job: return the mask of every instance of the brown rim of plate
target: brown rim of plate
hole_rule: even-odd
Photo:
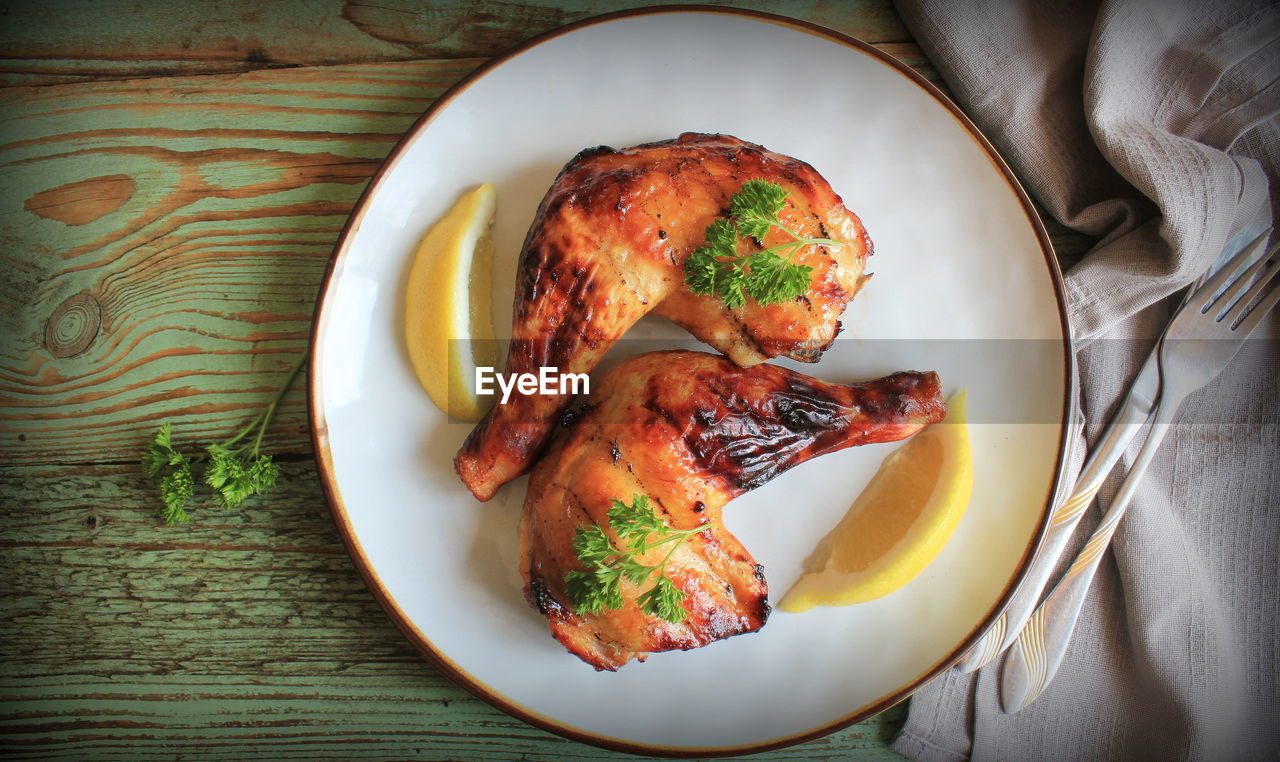
[[[668,757],[721,757],[774,750],[820,738],[864,720],[896,705],[959,660],[996,621],[1008,606],[1046,532],[1052,498],[1063,477],[1071,419],[1073,415],[1072,394],[1075,366],[1062,277],[1050,239],[1025,190],[985,136],[947,96],[908,66],[863,41],[813,23],[759,11],[725,7],[672,5],[623,10],[584,19],[539,35],[487,61],[449,88],[419,117],[391,151],[362,194],[340,236],[324,275],[313,318],[307,394],[312,441],[320,479],[341,538],[366,584],[394,624],[426,658],[451,679],[482,700],[519,719],[569,739],[616,751]],[[435,649],[427,637],[406,616],[384,587],[355,537],[335,481],[326,420],[318,399],[321,386],[317,373],[321,335],[324,330],[332,278],[347,253],[353,232],[359,227],[373,194],[408,144],[458,95],[486,74],[526,50],[579,29],[624,18],[671,13],[702,13],[738,16],[785,26],[839,43],[872,57],[907,78],[945,108],[981,147],[1019,201],[1039,243],[1053,285],[1063,334],[1064,370],[1063,426],[1059,439],[1058,457],[1037,528],[997,602],[980,622],[953,650],[903,687],[832,722],[805,732],[739,747],[674,747],[638,744],[584,731],[550,720],[493,692]]]

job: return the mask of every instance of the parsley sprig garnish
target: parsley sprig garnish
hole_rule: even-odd
[[[786,203],[788,192],[777,183],[757,179],[748,181],[731,197],[729,215],[715,219],[705,230],[703,244],[694,250],[684,265],[685,282],[693,292],[704,295],[718,295],[730,308],[742,306],[748,297],[763,305],[788,301],[804,294],[810,286],[811,266],[789,262],[795,252],[808,245],[841,246],[845,243],[825,238],[807,238],[785,226],[779,216]],[[773,227],[788,233],[792,240],[766,249],[752,250],[750,244],[744,247],[741,238],[753,239],[757,247]]]
[[[682,622],[688,614],[681,605],[687,595],[666,576],[665,567],[675,550],[691,536],[710,528],[706,524],[683,530],[676,530],[667,526],[651,507],[647,495],[635,494],[630,505],[614,499],[608,512],[608,521],[624,547],[617,549],[599,523],[575,529],[573,545],[586,570],[569,571],[565,576],[567,592],[577,613],[585,615],[597,614],[606,609],[620,609],[623,605],[621,583],[624,578],[636,585],[643,585],[657,572],[657,577],[653,584],[638,597],[637,601],[644,612],[674,623]],[[665,545],[671,545],[660,562],[650,565],[644,564],[639,558],[650,551]]]
[[[266,492],[274,487],[281,470],[270,456],[261,453],[262,441],[283,397],[303,367],[306,356],[305,351],[269,404],[232,437],[222,442],[209,444],[202,453],[187,455],[175,448],[172,441],[172,424],[166,421],[154,433],[143,455],[142,464],[145,473],[156,485],[162,501],[157,513],[169,526],[190,520],[186,508],[194,493],[195,483],[192,467],[207,461],[202,480],[214,490],[215,500],[225,508],[234,508],[243,504],[249,497]]]

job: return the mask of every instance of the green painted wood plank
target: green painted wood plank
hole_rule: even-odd
[[[251,0],[217,0],[199,3],[139,3],[132,0],[49,0],[11,5],[0,29],[0,84],[45,84],[79,80],[244,71],[263,68],[442,58],[490,57],[545,31],[600,13],[652,5],[648,0],[568,0],[528,2],[496,0],[439,0],[427,4],[418,0],[280,0],[268,4]],[[889,0],[716,0],[693,4],[738,6],[800,18],[876,43],[905,41],[909,38]]]
[[[132,460],[146,431],[165,418],[178,417],[178,437],[202,440],[232,431],[246,409],[267,399],[305,342],[317,289],[334,242],[363,186],[405,129],[440,93],[479,62],[472,60],[364,65],[155,81],[6,90],[0,137],[0,266],[13,275],[0,280],[0,442],[13,459],[47,462]],[[273,452],[309,453],[302,392],[287,396],[273,438]]]
[[[403,757],[542,760],[628,758],[559,738],[515,720],[466,693],[426,663],[387,620],[368,593],[336,536],[310,459],[286,463],[280,489],[236,512],[201,505],[188,526],[164,527],[153,519],[151,487],[133,466],[40,466],[0,468],[0,546],[7,572],[0,580],[0,616],[11,636],[0,654],[0,735],[7,753],[55,758],[217,758],[252,756],[343,759]],[[759,758],[897,758],[883,747],[904,716],[898,709],[826,738]]]

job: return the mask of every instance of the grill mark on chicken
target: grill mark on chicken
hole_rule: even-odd
[[[674,351],[643,354],[623,362],[594,384],[589,411],[570,429],[562,430],[531,477],[519,527],[521,571],[529,604],[546,617],[551,634],[573,653],[599,670],[615,670],[632,659],[643,660],[649,653],[695,648],[729,636],[759,630],[771,612],[764,569],[722,524],[722,507],[736,496],[813,457],[852,445],[901,439],[944,415],[936,374],[907,372],[860,384],[831,384],[779,367],[763,365],[742,369],[724,358],[703,353]],[[646,494],[671,528],[705,527],[672,553],[666,574],[686,595],[687,620],[676,625],[644,613],[636,601],[643,588],[623,581],[624,608],[584,616],[572,611],[564,584],[565,572],[583,568],[571,541],[577,528],[595,522],[611,533],[606,514],[613,498],[629,501],[634,494]],[[666,549],[657,549],[642,562],[657,563]]]
[[[526,592],[526,597],[531,606],[541,614],[550,618],[563,618],[569,614],[568,610],[551,594],[545,583],[543,576],[539,574],[530,574],[528,586]]]
[[[740,341],[745,346],[746,350],[767,357],[765,347],[752,336],[744,319],[741,315],[731,311],[724,312],[724,317],[733,324],[740,336]],[[804,350],[796,349],[789,356],[800,361],[807,361],[800,358],[799,354]]]
[[[540,204],[520,254],[507,373],[532,373],[553,365],[563,373],[588,373],[616,340],[647,312],[666,317],[746,367],[780,355],[814,363],[839,332],[839,317],[862,280],[863,266],[872,249],[864,227],[810,165],[729,136],[686,133],[678,138],[616,151],[603,146],[583,150],[563,169]],[[753,302],[730,310],[718,297],[695,295],[684,284],[682,263],[702,241],[708,223],[728,211],[730,197],[750,178],[780,182],[789,193],[783,219],[804,236],[845,241],[840,248],[809,246],[796,252],[792,261],[814,267],[813,285],[804,298],[766,306]],[[468,438],[454,460],[459,476],[480,501],[490,499],[499,486],[527,471],[552,434],[558,416],[570,402],[568,395],[523,395],[517,390],[506,404],[495,406]]]

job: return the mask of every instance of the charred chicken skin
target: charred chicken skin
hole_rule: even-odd
[[[527,601],[547,619],[553,636],[578,657],[600,670],[614,670],[632,659],[644,660],[650,653],[699,647],[716,640],[760,629],[770,612],[763,569],[721,523],[722,509],[730,500],[811,458],[855,445],[901,440],[945,415],[937,376],[932,372],[901,372],[870,382],[847,385],[831,384],[771,364],[742,369],[722,356],[676,350],[634,356],[606,374],[593,389],[581,417],[559,436],[532,474],[519,528],[520,566]],[[615,546],[620,547],[606,515],[612,500],[645,494],[659,517],[672,529],[707,528],[678,547],[667,562],[666,575],[684,594],[685,620],[676,624],[646,613],[636,600],[641,588],[623,580],[623,607],[589,615],[577,614],[566,588],[565,573],[583,568],[573,543],[576,528],[595,523],[605,528]],[[657,563],[665,551],[658,550],[645,563]]]
[[[522,249],[517,271],[511,345],[505,369],[508,374],[536,373],[540,367],[556,367],[562,373],[587,373],[634,323],[649,312],[667,317],[745,368],[779,355],[814,363],[839,332],[839,317],[864,280],[863,268],[872,246],[861,223],[820,175],[807,164],[729,136],[686,133],[675,139],[618,150],[602,147],[583,151],[564,168],[542,201]],[[752,178],[779,183],[789,194],[780,221],[806,238],[823,238],[844,242],[839,246],[808,245],[790,260],[814,268],[806,295],[784,303],[764,306],[752,301],[730,309],[718,297],[694,294],[684,283],[683,263],[703,241],[707,225],[727,211],[731,196]],[[569,395],[516,395],[479,423],[455,458],[457,474],[479,500],[489,500],[500,485],[526,472],[546,444],[556,421],[570,401]],[[759,245],[767,247],[791,240],[775,228]]]

